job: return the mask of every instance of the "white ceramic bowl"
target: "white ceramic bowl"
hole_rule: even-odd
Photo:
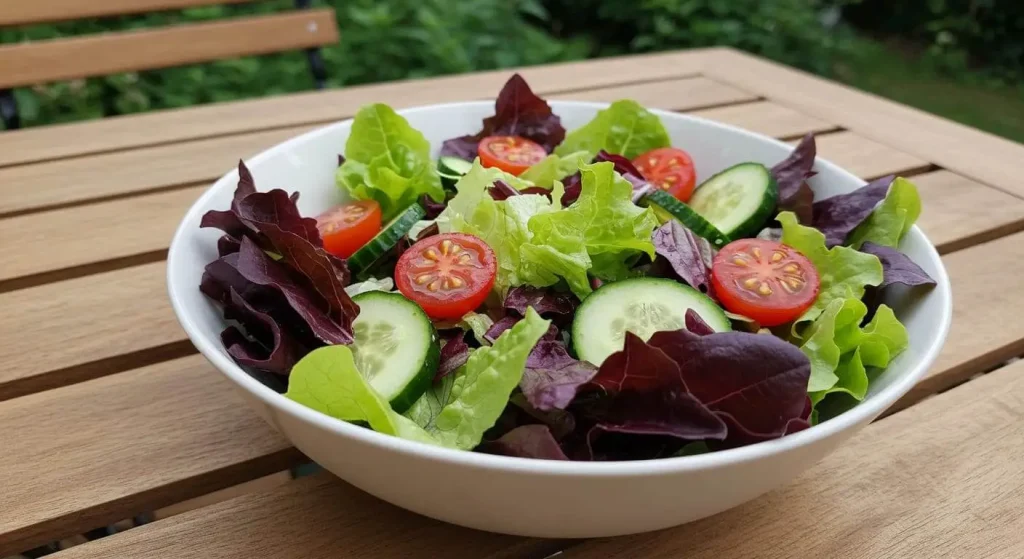
[[[712,515],[743,503],[794,479],[890,406],[919,380],[938,354],[947,332],[951,314],[951,295],[947,275],[933,246],[916,226],[900,247],[938,282],[936,289],[891,294],[889,302],[909,331],[910,345],[873,384],[862,404],[829,421],[781,439],[705,455],[647,461],[590,463],[522,459],[438,448],[381,434],[334,419],[286,399],[237,366],[222,347],[218,336],[225,325],[219,310],[197,290],[204,266],[216,258],[218,231],[198,228],[201,216],[208,210],[228,208],[237,179],[236,170],[223,175],[189,210],[175,234],[168,257],[168,290],[177,317],[196,347],[231,381],[251,406],[307,456],[348,482],[380,498],[423,515],[472,528],[535,537],[589,537],[621,535],[665,528]],[[342,152],[352,123],[346,120],[305,134],[263,152],[247,161],[260,191],[276,188],[301,192],[299,208],[306,215],[314,215],[346,198],[333,182],[338,153]],[[695,117],[657,110],[675,145],[692,154],[699,181],[731,165],[752,160],[771,165],[787,156],[792,147],[767,137]],[[478,131],[481,119],[493,113],[493,102],[468,102],[423,107],[400,111],[430,141],[436,152],[447,138]],[[818,159],[811,185],[819,199],[858,188],[864,182],[830,162]],[[553,109],[570,131],[590,120],[605,103],[552,102]]]

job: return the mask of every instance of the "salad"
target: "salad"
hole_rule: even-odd
[[[200,226],[221,229],[217,259],[207,265],[199,289],[221,306],[228,325],[221,335],[226,350],[241,365],[292,400],[331,416],[394,436],[451,448],[538,459],[631,460],[699,454],[778,438],[826,420],[863,400],[873,379],[909,344],[906,330],[879,296],[889,285],[928,286],[935,282],[897,248],[922,211],[916,187],[904,178],[884,177],[848,194],[817,200],[807,183],[815,158],[814,135],[807,135],[784,161],[741,162],[698,183],[693,161],[683,146],[674,146],[659,117],[632,100],[617,100],[577,130],[566,131],[548,104],[515,74],[497,96],[494,115],[483,120],[479,133],[446,140],[436,161],[423,134],[385,104],[366,105],[356,115],[336,173],[337,184],[350,201],[313,218],[299,214],[296,195],[280,189],[259,191],[243,162],[231,207],[206,213]]]

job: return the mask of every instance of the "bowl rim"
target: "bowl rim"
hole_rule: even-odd
[[[232,170],[215,181],[191,206],[176,229],[169,248],[166,275],[169,297],[177,319],[197,349],[219,371],[240,387],[273,409],[341,436],[354,438],[360,443],[392,451],[400,455],[489,470],[560,476],[580,476],[594,478],[667,474],[698,471],[740,464],[783,453],[821,441],[878,416],[912,388],[936,359],[947,337],[952,313],[952,295],[947,272],[934,245],[916,224],[909,233],[923,240],[930,257],[937,263],[935,281],[941,307],[939,334],[908,368],[905,374],[876,395],[828,421],[780,438],[700,455],[629,461],[558,461],[496,455],[436,446],[381,433],[334,418],[291,400],[262,383],[245,371],[219,349],[220,341],[202,335],[189,309],[178,294],[180,289],[197,288],[176,283],[172,272],[187,254],[182,248],[200,211],[205,213],[208,200],[213,197],[216,185],[224,181],[237,182],[237,170]],[[656,109],[648,109],[661,118],[690,120],[734,134],[739,134],[787,148],[791,146],[774,138],[738,127],[691,115]],[[248,160],[249,165],[256,165],[264,159],[297,144],[312,140],[350,122],[349,118],[307,132],[266,149]],[[484,105],[493,107],[493,100],[453,102],[412,107],[396,111],[403,116],[442,109],[473,108]],[[574,107],[598,110],[607,108],[610,102],[556,101],[548,101],[557,115],[559,107]],[[814,163],[832,169],[860,184],[866,182],[830,161],[817,157]]]

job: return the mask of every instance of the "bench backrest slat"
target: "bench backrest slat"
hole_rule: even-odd
[[[4,0],[0,13],[0,26],[7,26],[55,22],[79,19],[144,13],[158,11],[180,9],[208,5],[251,2],[255,0]]]
[[[26,86],[55,81],[99,76],[122,72],[153,69],[197,63],[232,57],[262,54],[321,46],[338,42],[338,33],[333,9],[316,9],[204,23],[14,44],[0,46],[0,89]],[[164,4],[169,4],[174,0],[164,0]]]

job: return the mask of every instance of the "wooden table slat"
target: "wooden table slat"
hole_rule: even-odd
[[[856,133],[845,131],[820,135],[816,136],[817,154],[866,180],[877,178],[890,174],[912,175],[930,168],[930,163],[886,145],[881,144]]]
[[[550,100],[590,101],[607,102],[622,99],[631,99],[647,107],[676,110],[693,109],[729,104],[753,101],[758,100],[758,96],[701,76],[684,80],[677,80],[630,84],[614,87],[571,92],[552,96]]]
[[[319,476],[189,513],[62,552],[56,559],[78,559],[123,556],[139,559],[193,557],[289,559],[327,555],[342,550],[349,556],[406,557],[425,553],[446,557],[542,557],[565,545],[565,557],[782,559],[799,555],[835,558],[964,556],[969,549],[974,557],[1018,557],[1024,554],[1024,516],[1018,513],[1024,497],[1024,421],[1024,363],[1018,363],[875,423],[788,486],[739,507],[704,520],[660,532],[580,543],[511,538],[444,525],[377,501],[341,481]]]
[[[230,170],[237,162],[285,140],[309,130],[313,127],[295,127],[280,130],[205,140],[50,162],[0,169],[0,216],[88,201],[142,193],[209,182]]]
[[[0,295],[0,329],[3,341],[0,345],[0,401],[21,395],[117,372],[194,351],[171,310],[166,290],[164,261],[1,294]]]
[[[397,108],[467,99],[492,99],[512,73],[518,71],[526,78],[536,92],[547,95],[560,92],[580,91],[623,84],[682,78],[699,74],[706,50],[697,50],[638,56],[630,56],[422,79],[349,87],[321,92],[308,92],[276,97],[117,117],[88,122],[49,126],[2,133],[4,149],[0,151],[0,167],[23,163],[99,153],[232,134],[307,124],[332,122],[350,116],[363,104],[375,102],[387,103]]]
[[[722,48],[708,53],[703,68],[704,75],[736,86],[802,112],[840,125],[861,135],[920,158],[937,163],[963,176],[1019,196],[1024,196],[1024,183],[1019,178],[1019,162],[1024,160],[1024,146],[1007,139],[910,107],[732,49]]]
[[[223,378],[200,356],[196,355],[0,403],[0,421],[5,433],[0,462],[3,489],[0,493],[0,557],[144,512],[281,470],[301,461],[301,455],[246,405]]]
[[[945,170],[941,170],[914,176],[911,179],[921,192],[923,203],[923,210],[918,223],[941,253],[948,253],[1024,230],[1024,200]]]
[[[806,115],[770,101],[761,101],[700,110],[690,112],[694,115],[737,126],[756,132],[783,139],[801,137],[810,132],[819,133],[837,130],[837,125]]]
[[[0,220],[0,239],[4,239],[6,263],[0,270],[0,288],[10,279],[152,252],[166,251],[173,233],[185,212],[207,187],[201,186],[99,203],[61,210],[31,214]]]

